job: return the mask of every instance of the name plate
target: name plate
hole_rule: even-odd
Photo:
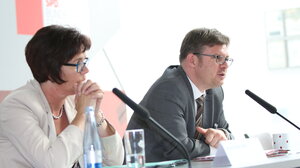
[[[247,166],[256,164],[260,162],[266,161],[267,159],[266,155],[261,145],[260,141],[256,138],[249,138],[251,139],[235,140],[221,141],[217,149],[217,151],[214,160],[212,164],[214,167],[227,166]]]

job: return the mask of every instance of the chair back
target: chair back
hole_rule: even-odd
[[[266,132],[262,132],[264,133],[258,133],[250,137],[253,137],[258,138],[261,143],[262,146],[264,150],[268,150],[273,149],[272,137],[270,133]]]
[[[127,117],[126,106],[117,96],[116,97],[112,91],[104,91],[104,97],[101,103],[100,109],[102,110],[105,116],[109,122],[113,125],[120,135],[122,138],[124,134],[127,127]]]

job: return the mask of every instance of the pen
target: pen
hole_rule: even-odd
[[[145,167],[149,168],[170,168],[182,165],[187,164],[187,160],[179,160],[172,163],[163,165],[148,166]]]
[[[175,162],[170,164],[171,167],[174,167],[182,165],[187,164],[187,160],[179,160]]]

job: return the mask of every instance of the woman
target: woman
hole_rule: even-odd
[[[82,165],[82,157],[83,133],[85,122],[85,115],[84,110],[86,106],[93,105],[95,109],[97,124],[103,145],[103,165],[120,165],[123,163],[124,153],[121,139],[116,131],[104,118],[102,113],[99,108],[103,96],[103,92],[98,85],[90,80],[86,80],[85,76],[90,70],[85,66],[88,60],[85,51],[90,49],[91,43],[90,39],[73,28],[64,27],[56,25],[40,28],[26,46],[25,53],[27,62],[32,72],[34,79],[30,81],[24,86],[14,91],[4,99],[0,106],[0,167],[34,167],[39,168],[43,167],[58,168],[78,167],[78,161]]]

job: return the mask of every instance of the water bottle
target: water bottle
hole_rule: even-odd
[[[84,134],[83,146],[84,158],[84,162],[85,168],[102,168],[102,153],[100,137],[97,129],[96,124],[94,109],[92,106],[88,106],[85,110],[85,114],[86,118]]]

